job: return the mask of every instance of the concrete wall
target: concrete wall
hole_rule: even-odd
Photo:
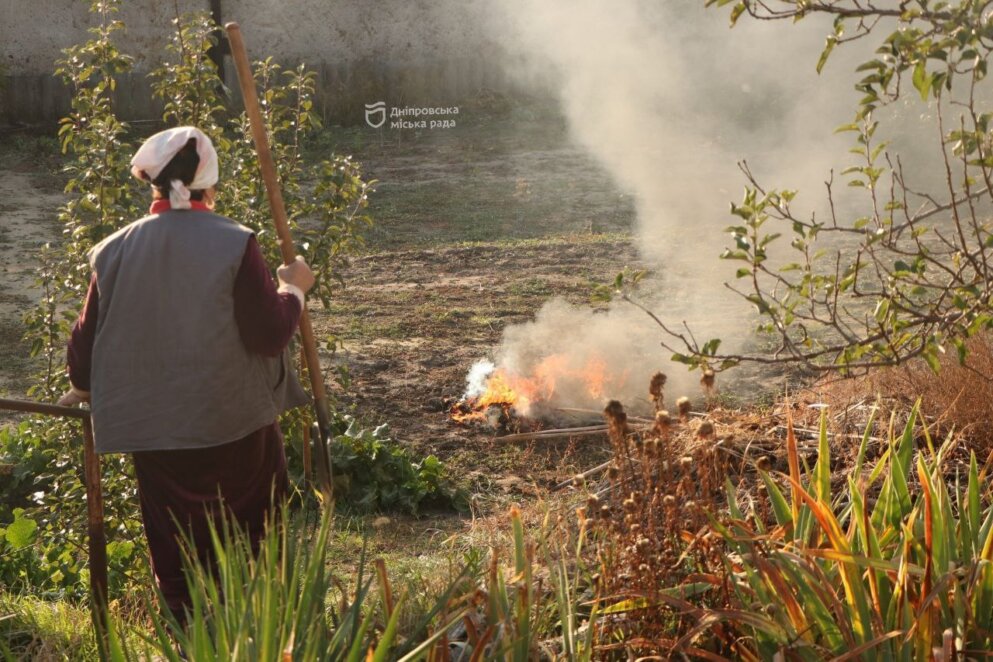
[[[319,73],[319,103],[328,120],[339,124],[361,122],[363,104],[384,99],[389,104],[457,104],[482,91],[510,91],[511,85],[499,63],[500,45],[493,41],[483,23],[486,12],[484,0],[461,0],[445,3],[416,0],[219,0],[223,20],[240,21],[252,59],[270,56],[286,66],[303,62]],[[69,108],[70,94],[51,74],[63,48],[87,40],[87,29],[98,23],[86,0],[0,0],[0,58],[6,73],[4,90],[0,90],[0,118],[9,123],[44,123],[56,121]],[[162,62],[175,13],[173,0],[125,0],[118,16],[128,28],[118,41],[123,52],[135,56],[135,73],[122,79],[119,111],[127,120],[157,117],[158,110],[150,98],[145,74]],[[210,0],[178,0],[179,10],[210,9]]]

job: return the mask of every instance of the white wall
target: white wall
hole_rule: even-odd
[[[449,101],[476,88],[496,89],[506,85],[496,56],[501,50],[483,24],[487,4],[482,0],[459,0],[455,2],[432,2],[428,0],[221,0],[222,19],[240,21],[252,59],[269,56],[287,65],[303,62],[321,73],[322,101],[332,106],[331,113],[350,115],[371,96],[417,101]],[[87,29],[99,22],[89,12],[89,0],[0,0],[0,57],[8,77],[0,110],[10,120],[55,119],[68,106],[67,92],[59,93],[51,75],[63,48],[87,40]],[[143,95],[143,75],[163,59],[175,12],[173,0],[125,0],[118,16],[128,27],[118,40],[122,51],[135,57],[135,80],[125,84],[133,101]],[[178,0],[180,11],[209,10],[210,0]],[[153,110],[151,104],[133,106],[131,115],[142,116]]]

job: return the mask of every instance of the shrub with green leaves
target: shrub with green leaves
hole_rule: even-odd
[[[334,490],[338,505],[355,512],[398,511],[416,514],[422,508],[463,508],[466,504],[465,496],[447,477],[441,461],[432,454],[416,462],[409,452],[389,438],[387,425],[381,425],[372,430],[362,427],[355,419],[344,417],[337,422],[347,424],[347,428],[335,437],[331,446],[332,464],[334,468]]]
[[[10,466],[10,479],[0,491],[0,529],[7,529],[0,537],[0,588],[54,597],[81,599],[87,594],[89,573],[86,564],[86,508],[83,470],[82,433],[77,421],[34,417],[0,431],[0,462]],[[144,543],[135,511],[136,496],[132,485],[104,463],[106,485],[121,490],[105,503],[105,522],[111,542],[108,547],[109,577],[112,590],[118,591],[128,581]]]

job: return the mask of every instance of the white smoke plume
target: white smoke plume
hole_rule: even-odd
[[[557,94],[574,139],[598,158],[622,189],[634,196],[638,216],[637,244],[645,262],[662,276],[643,295],[646,304],[674,327],[686,319],[699,339],[722,336],[727,349],[748,336],[752,318],[749,309],[723,286],[738,266],[716,258],[728,241],[721,230],[732,222],[727,203],[739,200],[745,180],[735,162],[745,158],[760,180],[774,187],[800,189],[797,206],[825,212],[824,184],[830,170],[850,165],[850,136],[835,136],[833,128],[852,119],[857,98],[852,87],[854,64],[865,59],[866,51],[860,44],[837,50],[820,77],[814,69],[830,25],[811,18],[797,25],[744,20],[729,31],[726,10],[705,10],[702,0],[501,0],[493,6],[490,23],[498,40],[505,45],[507,66],[523,81],[550,85]],[[550,354],[564,353],[577,365],[593,356],[601,357],[621,376],[603,398],[621,398],[630,405],[645,404],[649,375],[662,368],[669,376],[672,395],[699,394],[698,376],[668,362],[657,326],[642,312],[621,301],[602,314],[553,299],[529,323],[508,328],[494,358],[498,367],[525,375]],[[555,397],[562,404],[591,405],[590,397],[561,383]]]
[[[645,314],[628,307],[613,307],[607,311],[598,312],[587,306],[576,306],[556,297],[542,307],[533,321],[507,327],[496,355],[496,364],[511,375],[535,375],[543,381],[554,382],[554,394],[548,404],[600,410],[607,399],[620,399],[639,409],[637,405],[646,403],[648,383],[652,375],[664,366],[664,355],[658,341],[658,330],[646,322]],[[678,372],[677,379],[685,379],[686,371]]]
[[[474,399],[484,394],[486,387],[487,381],[497,366],[491,360],[483,359],[476,362],[471,368],[466,378],[466,389],[464,394],[464,398],[469,399]]]

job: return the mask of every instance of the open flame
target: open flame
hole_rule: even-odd
[[[615,375],[610,371],[607,362],[597,355],[579,361],[564,354],[555,354],[543,358],[531,368],[528,374],[522,374],[504,367],[498,367],[488,360],[479,361],[471,368],[467,377],[467,390],[462,400],[454,406],[451,413],[453,419],[460,422],[485,418],[488,408],[496,406],[520,416],[528,416],[536,405],[586,404],[599,406],[610,391],[622,387],[627,378],[627,370]]]

